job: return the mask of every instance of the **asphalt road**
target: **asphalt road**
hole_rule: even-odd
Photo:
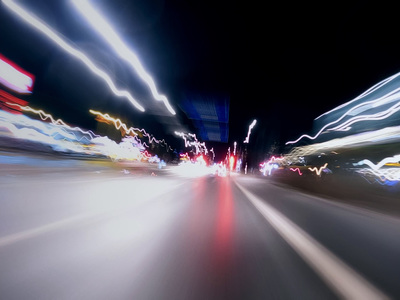
[[[287,187],[277,185],[267,179],[248,175],[184,177],[169,171],[162,172],[127,169],[92,167],[79,171],[72,169],[47,172],[46,166],[36,173],[35,166],[27,170],[3,166],[0,172],[0,300],[19,299],[87,299],[188,300],[207,299],[400,299],[400,220],[387,215],[309,195]]]

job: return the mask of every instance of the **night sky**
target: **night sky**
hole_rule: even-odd
[[[0,53],[36,76],[33,94],[25,97],[31,106],[45,110],[68,123],[95,130],[96,122],[88,109],[99,110],[127,121],[132,126],[144,128],[158,138],[165,138],[172,146],[181,147],[181,140],[172,134],[174,130],[190,131],[194,128],[179,107],[189,94],[217,98],[222,95],[229,96],[229,143],[208,143],[222,153],[236,141],[240,144],[246,138],[248,127],[254,118],[258,121],[252,132],[249,145],[255,161],[264,159],[268,153],[285,151],[284,143],[310,131],[315,117],[359,95],[376,83],[400,71],[400,45],[397,6],[383,2],[349,1],[342,5],[333,3],[308,4],[303,1],[284,2],[269,4],[227,1],[146,1],[106,0],[92,1],[136,54],[149,74],[153,77],[159,92],[166,95],[177,113],[176,117],[168,115],[162,104],[152,99],[148,89],[131,69],[126,65],[73,8],[69,1],[24,0],[17,2],[63,35],[64,39],[84,52],[113,75],[119,86],[129,90],[146,109],[143,114],[125,100],[116,98],[103,83],[79,62],[13,14],[2,4],[0,8]]]

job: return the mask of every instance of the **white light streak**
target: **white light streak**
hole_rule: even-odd
[[[399,102],[394,105],[388,109],[384,111],[382,111],[378,113],[367,115],[363,115],[355,117],[354,117],[339,125],[331,129],[332,130],[345,130],[349,128],[349,126],[355,123],[362,121],[373,121],[382,120],[387,118],[400,110],[400,102]]]
[[[65,126],[60,127],[60,125],[52,126],[55,124],[49,124],[36,120],[31,119],[24,115],[16,115],[0,110],[0,137],[6,135],[13,138],[38,142],[49,145],[54,149],[60,150],[70,150],[76,152],[85,152],[84,145],[79,142],[85,139],[90,142],[89,138],[85,136],[81,137],[78,141],[78,137],[73,133],[66,131],[67,127]]]
[[[385,119],[389,117],[400,110],[400,87],[391,90],[378,97],[368,101],[364,101],[352,107],[345,112],[337,119],[324,125],[314,136],[304,134],[297,139],[296,140],[287,142],[286,145],[290,144],[294,144],[304,138],[314,140],[325,130],[346,131],[350,129],[352,124],[363,121],[377,121]],[[356,101],[369,96],[376,91],[399,77],[400,73],[398,73],[382,81],[351,101],[339,106],[336,108],[322,115],[315,119],[316,120],[321,117],[334,111],[342,108]],[[383,111],[362,115],[359,114],[370,109],[375,109],[396,101],[398,102],[389,108]],[[347,116],[354,116],[347,120],[343,123],[339,123]],[[338,123],[335,127],[331,128],[330,127]]]
[[[205,154],[209,153],[208,152],[208,150],[205,144],[205,142],[202,143],[198,141],[196,135],[191,133],[187,133],[179,132],[175,131],[175,134],[183,138],[185,143],[185,147],[187,147],[194,146],[196,149],[196,154],[202,153],[204,151]],[[187,139],[194,139],[194,141],[190,141]]]
[[[14,103],[11,103],[7,102],[8,105],[12,106],[16,106],[20,108],[20,109],[24,111],[31,112],[38,115],[43,121],[50,120],[53,125],[55,125],[63,127],[69,130],[78,131],[84,134],[85,134],[89,135],[91,139],[96,136],[97,137],[99,136],[92,132],[94,131],[87,131],[82,129],[78,127],[72,127],[66,124],[63,120],[59,119],[56,120],[52,115],[47,113],[42,110],[40,110],[34,109],[29,106],[22,106],[18,104]]]
[[[314,119],[316,120],[320,118],[325,115],[342,108],[356,101],[369,95],[388,83],[390,82],[399,76],[400,76],[400,72],[398,73],[393,75],[383,80],[372,87],[363,93],[352,100],[341,105],[329,111],[324,113],[316,118]]]
[[[387,164],[392,163],[399,163],[400,159],[400,155],[394,155],[396,156],[388,157],[382,160],[377,164],[372,163],[370,160],[366,159],[362,160],[357,163],[353,164],[354,165],[368,165],[371,169],[376,170],[380,169],[382,167]]]
[[[130,102],[138,109],[143,112],[145,111],[143,107],[138,103],[128,91],[124,90],[119,90],[114,83],[109,75],[94,64],[85,54],[74,48],[70,45],[44,23],[40,20],[28,12],[11,0],[2,0],[6,7],[16,14],[26,22],[41,32],[49,38],[65,51],[71,55],[79,59],[83,63],[95,74],[104,80],[113,93],[117,96],[126,98]]]
[[[378,112],[374,114],[357,116],[350,119],[343,123],[336,126],[337,127],[329,128],[329,127],[339,122],[349,115],[354,114],[354,112],[358,110],[362,107],[373,105],[371,106],[377,106],[377,102],[381,105],[387,104],[381,100],[385,97],[381,97],[374,100],[364,102],[357,105],[353,107],[347,111],[334,121],[328,123],[321,128],[314,136],[306,135],[306,134],[301,136],[297,139],[293,141],[286,142],[286,145],[290,144],[294,144],[304,138],[308,138],[314,140],[326,129],[343,131],[344,130],[349,130],[348,126],[357,122],[363,121],[374,120],[381,120],[386,118],[390,116],[396,112],[400,109],[400,102],[396,103],[390,108],[384,111]],[[387,94],[392,94],[391,92]],[[393,101],[392,99],[389,101]]]
[[[213,148],[211,148],[210,151],[211,152],[213,156],[212,155],[213,162],[215,158],[215,153]]]
[[[366,168],[362,168],[356,172],[364,176],[375,176],[375,177],[379,178],[380,182],[385,182],[386,180],[393,181],[400,181],[400,168],[386,168],[377,170],[373,169]]]
[[[159,95],[153,79],[146,71],[133,51],[129,49],[116,32],[99,12],[86,0],[71,0],[71,1],[79,12],[83,15],[93,28],[107,41],[117,54],[134,68],[139,76],[149,87],[154,98],[158,101],[162,101],[170,113],[174,115],[176,114],[165,95]]]
[[[141,132],[142,135],[147,137],[149,142],[150,143],[154,142],[158,144],[163,144],[168,148],[166,149],[172,150],[172,148],[166,143],[164,139],[160,140],[158,140],[143,129],[131,127],[128,128],[126,124],[122,122],[119,118],[114,118],[109,115],[110,114],[105,114],[98,111],[92,110],[90,108],[89,112],[106,120],[113,123],[115,128],[118,130],[121,130],[121,127],[125,132],[125,134],[131,134],[134,136],[135,140],[139,142],[140,143],[144,146],[148,148],[148,145],[145,143],[141,143],[141,141],[137,139],[138,133],[136,132]]]
[[[244,143],[249,143],[249,140],[252,128],[255,126],[257,121],[254,119],[252,123],[250,124],[247,136],[245,140],[244,139]]]

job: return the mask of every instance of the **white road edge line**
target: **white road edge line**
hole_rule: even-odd
[[[320,244],[303,230],[274,208],[266,203],[235,181],[235,183],[243,193],[260,212],[264,217],[293,248],[321,277],[342,299],[382,300],[391,299],[375,287],[358,273],[347,265],[326,248]]]

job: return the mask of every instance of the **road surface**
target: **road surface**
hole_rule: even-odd
[[[19,299],[90,299],[187,300],[208,299],[400,299],[400,221],[393,217],[299,192],[286,186],[280,186],[262,177],[245,175],[184,177],[169,171],[159,172],[97,167],[90,167],[82,170],[61,168],[47,172],[45,167],[37,171],[35,166],[28,170],[14,170],[3,165],[0,175],[0,298],[6,300]]]

